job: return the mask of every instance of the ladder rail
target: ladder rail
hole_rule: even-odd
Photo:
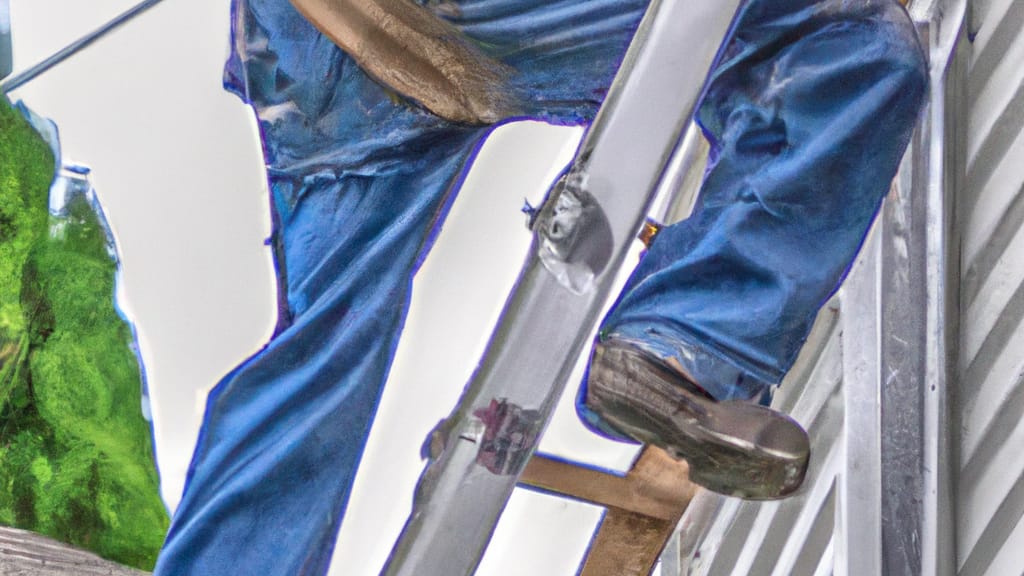
[[[690,122],[708,72],[738,8],[739,0],[694,3],[684,0],[654,0],[648,10],[606,100],[580,148],[572,169],[550,194],[537,219],[533,247],[480,364],[452,415],[431,436],[432,458],[419,482],[412,513],[382,573],[392,576],[422,574],[469,575],[475,570],[521,471],[528,461],[606,300],[617,272],[644,218],[668,164]]]

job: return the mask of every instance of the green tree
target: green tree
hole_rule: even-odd
[[[113,299],[116,264],[108,252],[106,233],[88,198],[80,195],[71,198],[61,217],[48,214],[48,192],[55,162],[49,148],[21,116],[0,97],[0,523],[35,531],[93,551],[114,561],[144,569],[152,568],[169,522],[159,495],[149,427],[141,415],[141,372],[132,349],[132,330],[117,313]]]

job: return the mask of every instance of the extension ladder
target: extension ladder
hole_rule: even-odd
[[[387,576],[420,574],[471,575],[515,482],[609,507],[580,572],[586,576],[648,574],[669,537],[675,546],[663,565],[673,575],[889,574],[936,575],[955,574],[954,461],[952,454],[955,367],[958,228],[953,211],[957,189],[963,185],[967,46],[965,0],[919,0],[909,6],[931,66],[930,101],[872,236],[840,296],[825,307],[808,345],[773,405],[798,419],[811,432],[813,457],[804,490],[790,500],[754,504],[687,487],[684,465],[659,467],[661,455],[647,450],[624,479],[541,457],[528,458],[580,349],[550,351],[526,350],[523,343],[560,341],[529,322],[537,297],[538,256],[527,262],[517,288],[536,296],[514,295],[488,349],[488,353],[451,418],[435,432],[437,449],[422,478],[412,514],[384,572]],[[627,223],[615,237],[619,247],[640,227],[641,209],[625,217],[616,190],[659,192],[679,185],[684,157],[679,135],[694,102],[646,102],[631,88],[664,70],[680,70],[672,63],[653,64],[660,48],[671,42],[664,28],[671,24],[680,43],[699,37],[721,39],[737,3],[714,6],[667,1],[653,4],[604,107],[588,135],[565,182],[590,192],[608,217],[622,217]],[[580,280],[579,268],[548,265],[561,278],[566,292],[598,289]],[[522,380],[516,372],[538,358],[557,366],[549,380]],[[631,104],[646,108],[664,124],[641,128],[642,112],[621,124],[616,116]],[[550,255],[542,219],[534,247],[541,260]],[[678,93],[697,95],[699,80],[684,80]],[[617,173],[639,161],[647,173]],[[557,210],[558,188],[543,210]],[[593,317],[572,326],[584,335]],[[713,52],[703,52],[700,67],[708,68]],[[696,54],[696,49],[676,46],[674,54]]]
[[[643,221],[656,195],[678,190],[682,168],[692,154],[693,130],[685,138],[707,74],[741,0],[695,3],[687,0],[653,0],[625,57],[611,89],[569,172],[551,191],[533,221],[534,245],[479,367],[455,411],[430,435],[431,461],[421,479],[413,511],[385,569],[385,574],[471,575],[480,559],[516,482],[609,507],[583,575],[648,575],[696,489],[687,481],[686,466],[657,449],[645,449],[625,478],[544,457],[530,458],[597,317],[610,294],[613,280],[639,230],[654,233]],[[163,1],[145,0],[34,66],[0,81],[0,91],[10,92],[27,83]],[[4,18],[0,17],[0,69],[10,59],[5,57]],[[7,0],[0,0],[0,8],[6,16]],[[569,342],[565,347],[550,346],[551,342]]]
[[[649,575],[695,488],[686,481],[686,467],[657,450],[647,449],[624,478],[544,458],[531,456],[602,308],[610,294],[613,281],[657,193],[677,186],[691,120],[707,75],[739,5],[739,1],[695,2],[684,0],[656,0],[651,3],[602,108],[580,146],[572,167],[550,192],[533,220],[534,241],[529,255],[481,361],[455,410],[428,438],[429,461],[417,489],[412,512],[383,572],[388,576],[440,575],[459,576],[473,574],[517,482],[610,507],[582,574],[616,576]]]
[[[952,379],[948,365],[955,294],[943,281],[955,274],[956,229],[950,206],[963,177],[963,114],[966,59],[965,0],[918,0],[911,7],[932,63],[931,101],[876,231],[838,305],[830,306],[809,340],[806,360],[797,363],[776,403],[806,425],[816,442],[806,492],[784,502],[760,506],[700,491],[686,481],[686,465],[647,448],[624,477],[532,454],[608,292],[636,231],[652,232],[642,223],[654,197],[679,192],[693,154],[694,133],[689,122],[706,74],[740,1],[654,0],[570,172],[550,194],[534,223],[534,246],[479,368],[454,412],[429,438],[431,460],[422,477],[412,514],[385,570],[386,575],[469,575],[475,570],[513,487],[519,484],[605,506],[609,509],[580,572],[585,576],[627,576],[648,574],[682,518],[672,574],[812,573],[817,574],[950,574],[954,573],[948,390]],[[4,93],[19,87],[161,1],[146,0],[34,67],[0,82]],[[7,0],[0,0],[0,79],[9,72],[9,37],[5,35]],[[832,384],[805,393],[800,381],[824,379]],[[545,323],[551,314],[563,320],[558,326]],[[551,223],[572,224],[567,232]],[[551,341],[571,343],[556,350]],[[924,344],[907,350],[906,341]]]

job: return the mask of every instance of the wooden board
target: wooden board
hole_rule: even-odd
[[[133,569],[102,559],[95,555],[33,533],[9,528],[0,527],[0,576],[143,576],[149,573]]]
[[[646,447],[625,477],[541,456],[532,458],[520,478],[520,484],[545,491],[606,507],[607,511],[593,539],[580,572],[581,576],[649,576],[662,552],[698,487],[689,481],[687,463],[675,460],[658,448]]]

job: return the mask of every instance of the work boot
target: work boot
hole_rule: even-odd
[[[806,431],[787,415],[749,401],[716,401],[677,369],[633,345],[619,340],[612,339],[595,345],[590,366],[585,404],[615,430],[640,442],[657,446],[688,462],[692,481],[710,490],[727,495],[758,500],[783,498],[797,489],[805,476],[810,448]]]

